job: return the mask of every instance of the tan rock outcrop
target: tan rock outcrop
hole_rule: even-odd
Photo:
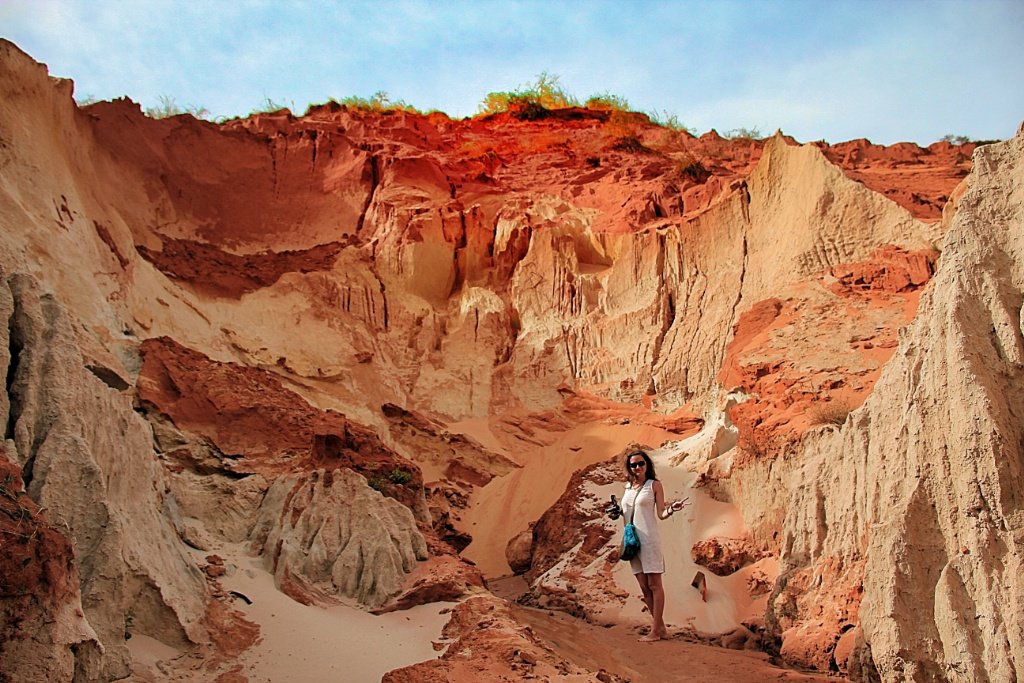
[[[515,574],[521,574],[529,570],[532,564],[533,545],[534,541],[532,528],[518,534],[510,540],[506,548],[505,555],[509,566]]]
[[[152,433],[147,423],[133,410],[132,399],[101,373],[97,374],[79,350],[70,313],[28,275],[14,275],[2,280],[5,325],[0,326],[0,348],[12,350],[6,366],[9,405],[0,422],[11,426],[5,448],[22,470],[30,497],[45,509],[50,523],[65,531],[73,546],[85,619],[95,634],[74,646],[74,668],[90,679],[126,676],[130,660],[125,643],[126,623],[135,631],[178,645],[205,642],[207,633],[200,623],[205,610],[205,582],[185,551],[173,524],[178,518],[173,499],[167,496],[163,471],[152,455]],[[65,659],[72,642],[56,642],[54,656]]]
[[[435,554],[417,566],[406,578],[400,593],[383,606],[373,611],[378,614],[398,610],[402,610],[424,604],[442,601],[454,602],[472,594],[478,594],[486,591],[484,579],[479,569],[454,554]]]
[[[388,672],[382,679],[385,683],[430,683],[450,681],[493,680],[510,674],[517,677],[578,682],[595,680],[595,673],[558,655],[517,618],[513,608],[508,602],[489,596],[469,598],[455,608],[442,634],[445,639],[437,644],[445,652],[437,659]],[[602,680],[612,682],[623,681],[620,677],[601,672]]]
[[[758,560],[764,553],[755,547],[750,538],[725,538],[715,537],[695,542],[691,549],[691,555],[694,562],[707,568],[714,573],[721,576],[726,576]]]
[[[417,561],[427,559],[427,545],[408,508],[370,488],[363,477],[347,468],[283,476],[274,481],[263,500],[250,536],[255,551],[262,556],[282,589],[300,601],[310,601],[302,583],[307,583],[330,594],[339,594],[373,607],[380,606],[400,590],[405,574],[413,570]]]
[[[786,500],[779,577],[769,608],[785,656],[822,669],[838,663],[842,633],[858,619],[877,674],[885,681],[1011,680],[1022,670],[1024,646],[1021,571],[1024,543],[1020,537],[1022,503],[1021,428],[1013,416],[1022,412],[1018,390],[1024,366],[1020,292],[1024,289],[1024,192],[1024,137],[982,147],[975,152],[975,170],[943,246],[941,261],[914,322],[901,334],[899,346],[864,406],[854,412],[842,427],[813,429],[783,467],[732,475],[742,481],[732,488],[747,514],[754,516]],[[777,489],[766,478],[778,480],[789,494],[776,502],[761,494]]]

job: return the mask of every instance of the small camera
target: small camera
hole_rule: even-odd
[[[606,515],[613,520],[617,520],[622,515],[622,511],[616,499],[616,496],[613,494],[609,503],[607,503],[604,509]]]

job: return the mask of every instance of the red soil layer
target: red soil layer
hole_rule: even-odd
[[[832,288],[835,293],[842,295],[855,291],[866,292],[899,293],[913,290],[927,283],[934,273],[934,267],[938,254],[933,251],[908,252],[892,245],[886,245],[876,250],[869,260],[835,267],[832,274],[838,281]]]
[[[391,156],[427,155],[442,173],[452,198],[531,191],[554,194],[616,215],[620,198],[614,187],[630,183],[630,196],[639,204],[624,216],[640,221],[698,213],[734,181],[746,178],[760,158],[764,141],[740,138],[724,139],[713,130],[699,137],[655,125],[643,114],[573,108],[553,111],[538,120],[523,120],[507,113],[454,121],[441,114],[422,115],[403,112],[365,112],[326,104],[297,119],[284,113],[229,123],[227,127],[282,134],[334,124],[367,147]],[[864,139],[833,145],[814,143],[832,163],[853,179],[885,195],[921,219],[937,220],[948,197],[969,171],[975,143],[956,145],[941,141],[924,148],[909,142],[880,147]],[[419,180],[435,184],[436,179],[421,173]],[[615,231],[640,225],[604,226]]]
[[[167,239],[160,250],[152,250],[142,245],[136,246],[139,253],[169,277],[191,284],[196,290],[210,295],[234,298],[273,284],[283,275],[290,272],[305,273],[328,270],[332,267],[338,254],[346,246],[341,243],[324,244],[310,249],[275,253],[269,252],[241,256],[229,253],[207,244],[181,239]]]
[[[235,474],[260,473],[271,475],[297,471],[330,470],[347,467],[368,477],[385,476],[397,467],[411,474],[408,486],[386,486],[388,494],[412,508],[414,501],[412,492],[422,490],[422,476],[419,468],[384,445],[373,431],[333,411],[317,409],[286,388],[273,373],[245,366],[214,361],[165,337],[147,340],[142,345],[143,363],[138,383],[139,399],[167,415],[179,429],[207,438],[220,450],[222,470]],[[195,467],[186,449],[167,455],[183,467]]]
[[[713,131],[699,137],[654,125],[644,114],[578,109],[557,110],[538,120],[523,120],[509,113],[454,121],[442,114],[424,115],[399,111],[368,112],[335,105],[321,105],[299,119],[284,110],[220,124],[198,121],[186,115],[156,121],[145,118],[136,104],[123,100],[93,105],[85,109],[101,144],[155,185],[162,186],[173,209],[172,221],[156,215],[137,216],[130,222],[141,254],[169,276],[217,295],[233,297],[274,282],[284,273],[329,268],[340,248],[373,240],[373,227],[364,221],[373,201],[401,207],[428,205],[459,218],[468,206],[481,215],[449,236],[474,250],[485,248],[494,236],[470,234],[474,231],[492,232],[499,208],[517,193],[552,195],[596,212],[593,231],[634,231],[661,220],[683,220],[698,214],[746,178],[761,157],[763,140],[724,139]],[[886,196],[923,220],[937,220],[948,197],[969,171],[974,144],[935,143],[925,149],[906,142],[884,148],[859,140],[834,145],[814,144],[849,177]]]
[[[870,393],[881,368],[896,350],[898,328],[910,321],[916,311],[920,290],[931,278],[937,254],[929,251],[909,252],[887,245],[875,251],[870,260],[834,267],[828,288],[837,299],[813,306],[800,299],[769,299],[759,302],[741,316],[728,347],[719,380],[723,386],[740,388],[752,398],[731,408],[728,414],[739,429],[740,456],[734,462],[740,466],[747,458],[767,457],[788,442],[798,439],[809,426],[843,420],[848,412],[860,406]],[[834,331],[845,318],[870,316],[884,312],[888,324],[876,328],[876,334],[844,340],[834,339]],[[782,349],[772,336],[792,323],[798,324],[805,332],[802,343],[787,342]],[[838,367],[830,356],[840,350],[849,351],[864,360],[857,367]]]
[[[52,628],[62,606],[76,598],[79,583],[71,541],[45,520],[41,510],[25,492],[20,467],[10,461],[0,446],[0,645],[18,640],[34,638],[42,633],[41,642],[46,640],[45,631]],[[0,680],[5,680],[4,667],[0,666]]]
[[[899,143],[886,147],[871,144],[869,140],[859,139],[830,146],[822,143],[815,143],[829,160],[843,170],[846,175],[901,205],[917,218],[930,221],[939,219],[944,206],[956,187],[968,174],[971,168],[971,156],[978,143],[953,144],[949,142],[937,142],[923,148],[911,143]]]

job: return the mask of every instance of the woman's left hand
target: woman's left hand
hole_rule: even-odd
[[[682,510],[685,506],[689,504],[689,499],[688,497],[681,500],[678,499],[672,502],[671,506],[671,510],[674,512]]]

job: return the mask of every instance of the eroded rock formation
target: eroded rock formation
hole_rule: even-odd
[[[405,574],[413,570],[417,561],[427,559],[427,545],[409,508],[371,489],[364,479],[348,468],[335,470],[315,470],[307,475],[291,475],[277,478],[266,493],[256,517],[251,537],[256,547],[267,560],[282,589],[300,601],[313,602],[302,584],[307,581],[329,594],[339,593],[374,607],[381,605],[401,588]]]
[[[680,438],[704,426],[709,437],[671,463],[695,471],[706,490],[739,506],[751,535],[737,554],[702,546],[730,570],[768,553],[779,560],[778,580],[757,568],[746,579],[758,597],[772,586],[761,635],[734,624],[731,644],[765,641],[791,663],[886,680],[1012,680],[1022,670],[1021,513],[1021,367],[1023,136],[995,145],[800,145],[780,133],[765,141],[697,137],[653,125],[643,115],[572,109],[530,121],[508,114],[463,120],[324,105],[299,118],[285,111],[217,124],[182,116],[152,121],[127,99],[76,107],[71,86],[0,40],[0,367],[5,370],[2,521],[4,574],[2,657],[29,661],[14,678],[108,680],[130,673],[126,632],[209,654],[213,672],[258,638],[251,624],[234,644],[222,636],[234,618],[204,552],[214,543],[252,543],[284,592],[311,603],[342,596],[385,610],[484,591],[482,574],[459,557],[475,533],[465,518],[479,490],[531,467],[519,450],[544,454],[561,434],[600,418]],[[622,476],[612,460],[585,468],[561,464],[549,484],[555,506],[491,542],[531,581],[536,602],[587,615],[599,595],[623,599],[603,566],[613,532],[590,489]],[[391,675],[407,681],[514,672],[587,677],[593,674],[547,651],[499,600],[479,595],[456,607],[443,659]],[[485,422],[494,438],[484,443],[458,431]],[[498,638],[480,641],[469,623],[494,625]],[[17,594],[16,581],[41,587],[33,601]],[[477,667],[466,654],[499,643]]]
[[[1024,205],[1024,136],[977,150],[974,174],[943,244],[940,265],[916,315],[868,400],[841,428],[817,430],[803,440],[794,465],[783,469],[786,489],[790,492],[782,542],[782,577],[772,601],[785,647],[787,630],[797,629],[815,645],[802,647],[797,659],[824,664],[838,626],[859,622],[882,680],[1013,680],[1024,668],[1024,611],[1022,607],[1022,436],[1019,422],[1024,343],[1021,325]],[[841,594],[850,595],[843,615],[825,615],[821,625],[797,624],[783,616],[787,603],[806,615],[809,605],[834,603]]]
[[[111,679],[128,675],[130,659],[124,643],[127,622],[137,631],[177,645],[206,642],[206,632],[201,623],[206,604],[205,583],[178,540],[175,525],[179,518],[174,500],[166,495],[166,474],[153,456],[151,429],[133,409],[131,396],[90,367],[107,367],[101,360],[83,358],[71,315],[29,275],[10,275],[4,280],[1,313],[8,324],[0,328],[0,348],[11,351],[6,364],[8,406],[2,421],[8,425],[7,458],[19,467],[29,497],[46,512],[34,514],[71,540],[78,579],[76,594],[54,597],[75,606],[79,599],[87,622],[79,627],[81,638],[53,637],[53,657],[62,662],[73,652],[71,669],[87,679]]]

